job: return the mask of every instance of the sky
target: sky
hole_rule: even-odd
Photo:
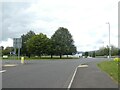
[[[1,19],[2,26],[0,26],[2,29],[0,33],[1,35],[0,46],[4,46],[5,47],[9,46],[13,46],[13,38],[18,38],[22,35],[27,33],[27,32],[31,30],[35,32],[36,34],[40,33],[44,33],[45,34],[50,38],[59,27],[63,27],[67,28],[73,37],[74,43],[77,48],[77,51],[87,51],[96,50],[104,46],[109,45],[109,28],[108,24],[105,23],[109,22],[110,24],[110,31],[111,35],[110,39],[111,41],[111,45],[118,46],[118,4],[119,0],[30,0],[32,1],[24,0],[17,0],[19,1],[11,0],[5,0],[1,2],[0,3],[2,6],[1,10],[0,15],[2,15],[2,21]]]

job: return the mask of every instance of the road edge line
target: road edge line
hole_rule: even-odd
[[[66,90],[69,90],[70,89],[72,84],[77,71],[78,67],[78,65],[75,70],[71,80],[68,86],[68,89]]]

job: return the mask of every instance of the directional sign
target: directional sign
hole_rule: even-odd
[[[21,48],[22,46],[22,39],[20,38],[14,38],[13,41],[13,47],[16,48]]]

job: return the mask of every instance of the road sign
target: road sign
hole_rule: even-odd
[[[22,46],[22,39],[20,38],[13,38],[13,47],[16,48],[21,48]]]
[[[18,60],[20,56],[20,49],[22,46],[22,38],[13,38],[13,42],[14,52],[16,55],[16,50],[18,47]]]

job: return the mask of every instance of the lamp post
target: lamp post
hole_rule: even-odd
[[[111,58],[111,51],[110,40],[110,23],[109,22],[105,23],[109,25],[109,58]]]

